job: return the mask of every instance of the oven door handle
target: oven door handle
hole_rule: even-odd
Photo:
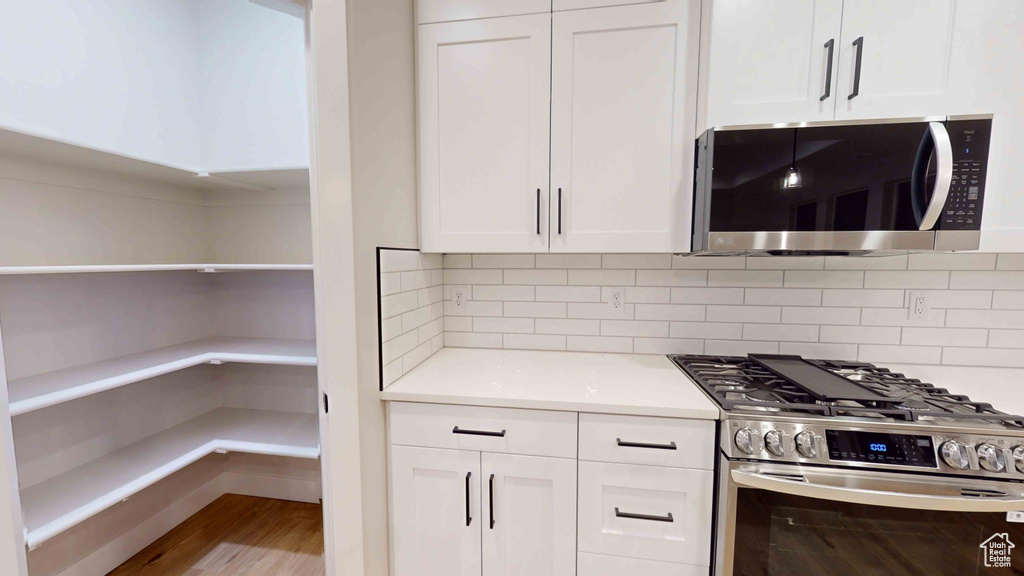
[[[738,486],[798,496],[857,504],[901,508],[941,511],[976,512],[1003,512],[1024,510],[1024,496],[990,491],[972,491],[966,488],[964,493],[973,495],[950,496],[900,491],[886,491],[830,485],[810,482],[802,475],[767,474],[742,470],[731,470],[731,479]],[[908,486],[895,480],[892,487]]]

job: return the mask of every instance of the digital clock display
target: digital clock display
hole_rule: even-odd
[[[883,464],[937,468],[935,450],[930,436],[920,436],[869,432],[826,430],[826,439],[829,451],[829,459],[837,461],[850,461]]]

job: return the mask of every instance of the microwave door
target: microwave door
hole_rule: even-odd
[[[911,195],[913,211],[919,230],[926,231],[935,229],[947,201],[952,184],[953,166],[953,153],[949,134],[944,124],[939,122],[931,122],[920,143],[914,163],[911,181]],[[934,164],[934,178],[929,178],[930,172],[928,167]],[[933,181],[931,189],[927,189],[928,179]]]

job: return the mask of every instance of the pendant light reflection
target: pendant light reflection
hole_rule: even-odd
[[[794,189],[802,187],[802,178],[800,173],[796,166],[797,154],[797,129],[793,128],[793,152],[791,165],[788,170],[783,180],[782,185],[783,189]]]

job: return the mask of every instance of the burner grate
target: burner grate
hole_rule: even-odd
[[[807,360],[810,364],[845,379],[869,392],[852,399],[848,396],[831,397],[791,381],[747,357],[691,355],[676,355],[669,358],[700,385],[726,410],[749,411],[782,411],[832,416],[883,419],[911,422],[922,420],[935,421],[982,421],[1024,429],[1024,417],[1006,414],[996,410],[988,403],[973,402],[967,397],[867,363],[826,360]]]

